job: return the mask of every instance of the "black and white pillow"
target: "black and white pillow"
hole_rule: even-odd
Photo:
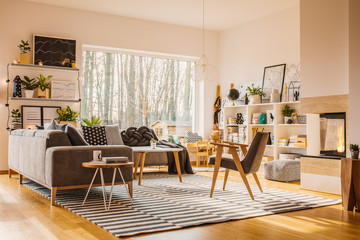
[[[105,145],[109,144],[107,142],[106,131],[104,126],[93,127],[87,126],[82,126],[83,135],[86,142],[90,145]]]

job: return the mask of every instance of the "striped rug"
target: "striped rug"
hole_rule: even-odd
[[[252,201],[244,185],[240,183],[228,182],[226,191],[222,191],[222,181],[218,179],[213,199],[209,197],[211,178],[192,175],[183,175],[183,183],[178,182],[178,176],[159,173],[144,174],[142,185],[138,186],[137,181],[134,182],[133,205],[129,199],[124,187],[120,184],[114,188],[113,199],[109,212],[104,210],[101,187],[94,188],[90,193],[85,205],[81,206],[87,189],[61,190],[57,192],[56,202],[62,206],[98,225],[118,237],[153,232],[176,229],[204,224],[216,223],[253,217],[307,209],[340,203],[340,200],[334,200],[315,197],[278,190],[265,188],[262,194],[255,185],[251,187],[256,200]],[[46,197],[50,198],[50,190],[28,180],[25,185]],[[108,194],[111,188],[107,187]]]

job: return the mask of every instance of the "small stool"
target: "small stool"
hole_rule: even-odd
[[[300,166],[300,160],[273,160],[275,161],[266,162],[264,165],[264,178],[270,180],[285,182],[289,182],[298,181],[300,180],[300,175],[301,171]]]
[[[83,202],[82,205],[84,205],[89,193],[94,181],[98,171],[99,171],[100,168],[100,175],[102,187],[102,188],[105,210],[109,210],[110,208],[112,196],[113,189],[115,181],[116,174],[116,170],[118,170],[121,178],[126,190],[127,191],[132,203],[132,197],[130,191],[126,186],[126,184],[120,168],[128,167],[132,167],[133,166],[133,162],[121,163],[106,163],[99,161],[95,162],[95,161],[90,162],[84,162],[83,161],[82,166],[88,168],[96,168],[96,170],[93,177]],[[114,169],[111,188],[109,201],[108,208],[106,203],[107,199],[106,195],[104,179],[103,174],[103,168],[112,168]]]

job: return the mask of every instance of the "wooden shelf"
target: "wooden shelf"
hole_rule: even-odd
[[[284,127],[299,127],[306,126],[306,124],[277,124],[277,126]]]
[[[29,64],[20,64],[10,63],[10,66],[21,67],[37,68],[44,69],[54,69],[58,70],[73,71],[79,71],[79,69],[77,68],[66,67],[56,66],[52,66],[42,65],[44,66]]]
[[[253,127],[272,127],[275,125],[273,124],[251,124],[248,126]]]
[[[287,146],[277,146],[278,148],[282,148],[295,149],[304,149],[305,151],[306,148],[295,147]]]
[[[12,101],[32,101],[49,102],[79,102],[82,100],[78,99],[76,100],[62,99],[54,99],[38,98],[24,98],[14,97],[10,97],[9,100]]]

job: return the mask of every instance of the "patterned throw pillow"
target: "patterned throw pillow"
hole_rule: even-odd
[[[84,138],[89,145],[107,145],[106,131],[104,126],[95,127],[83,126],[82,125],[82,129]]]

